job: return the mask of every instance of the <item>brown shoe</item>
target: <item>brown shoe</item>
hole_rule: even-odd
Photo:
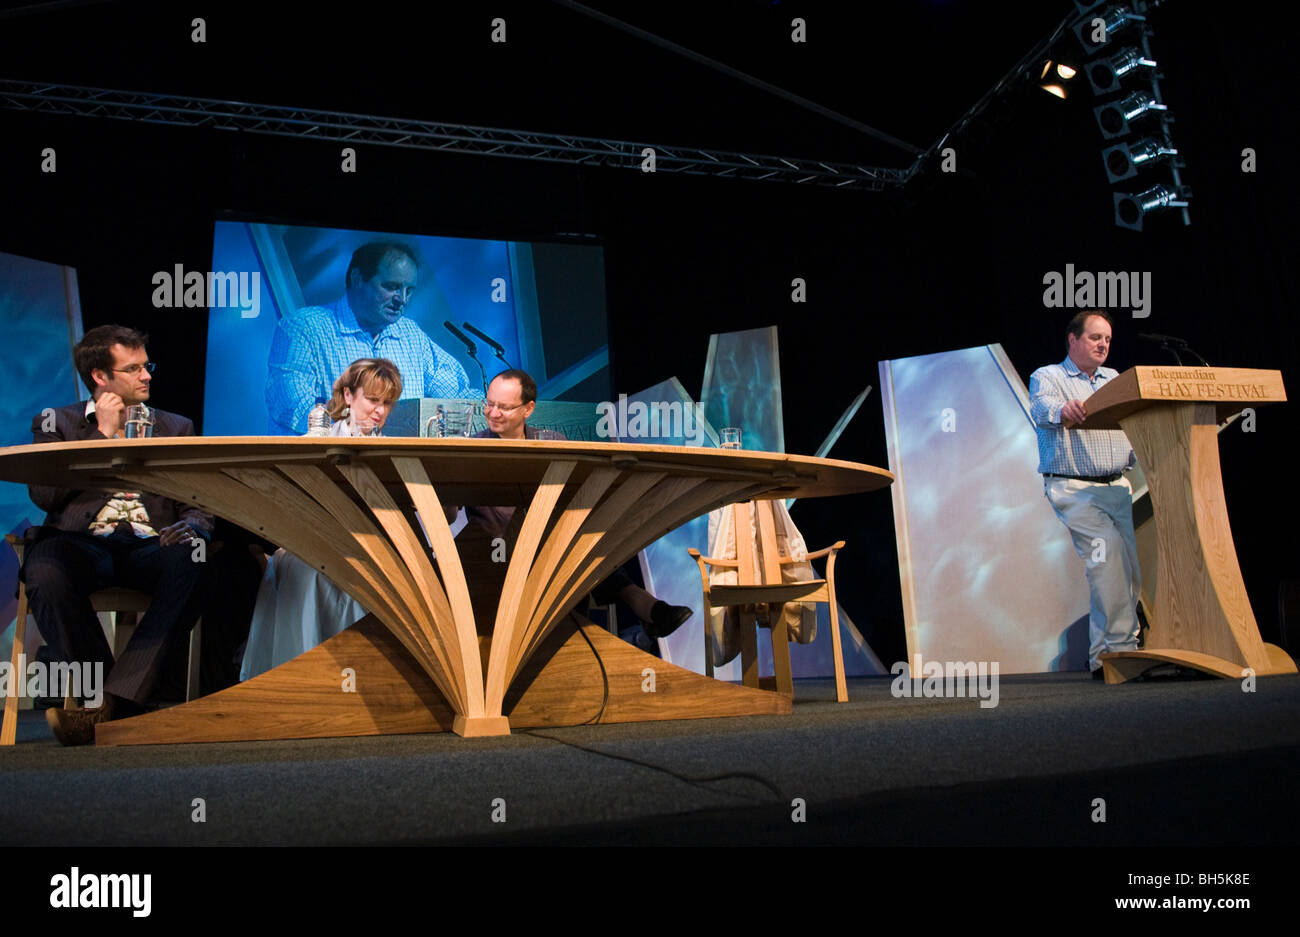
[[[73,709],[51,708],[46,711],[46,719],[57,740],[64,746],[72,746],[90,744],[94,741],[95,725],[113,719],[112,707],[106,704],[92,709]]]

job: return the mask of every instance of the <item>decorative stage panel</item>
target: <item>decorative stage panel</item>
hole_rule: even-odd
[[[724,426],[741,427],[743,450],[785,452],[778,337],[774,327],[711,335],[706,361],[698,430],[683,425],[678,433],[663,432],[651,441],[658,444],[717,446],[717,430]],[[644,549],[639,556],[647,590],[672,604],[689,605],[696,614],[674,634],[658,642],[664,659],[702,674],[704,670],[704,625],[699,577],[695,563],[685,551],[692,547],[709,556],[708,516],[696,518]],[[791,666],[794,677],[824,677],[834,674],[828,607],[817,605],[817,638],[807,645],[791,644]],[[851,676],[888,672],[852,623],[851,616],[841,607],[839,611],[845,670]],[[694,405],[681,383],[675,377],[628,397],[629,404],[635,402]],[[773,672],[770,633],[760,628],[759,639],[760,672],[767,676]],[[718,679],[740,681],[742,674],[738,658],[714,670]],[[842,424],[831,431],[837,436]]]
[[[87,397],[87,391],[73,367],[71,348],[83,336],[76,268],[0,252],[0,319],[9,347],[22,350],[6,362],[10,385],[0,404],[0,446],[30,444],[32,419],[48,407],[59,407]],[[11,548],[0,545],[0,659],[9,660],[16,610],[18,559]],[[18,533],[43,520],[44,512],[31,503],[25,485],[0,481],[0,533]],[[26,652],[33,656],[41,638],[35,627],[27,628]]]
[[[925,661],[998,661],[1002,674],[1087,669],[1089,599],[1082,562],[1043,493],[1034,427],[1029,417],[1027,389],[999,344],[984,346],[879,363],[890,468],[896,477],[893,494],[909,660],[919,653]]]

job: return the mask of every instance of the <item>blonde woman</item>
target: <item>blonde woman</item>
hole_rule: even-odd
[[[402,381],[397,366],[391,361],[381,358],[364,358],[353,361],[334,383],[332,396],[326,407],[332,421],[330,436],[379,436],[393,405],[401,397]]]
[[[246,680],[296,657],[347,628],[366,615],[367,610],[320,573],[294,555],[279,548],[271,558],[258,595],[241,668],[241,680]],[[402,380],[396,365],[384,358],[366,358],[354,361],[333,384],[333,394],[326,407],[333,421],[330,436],[379,436],[394,403],[401,396]]]

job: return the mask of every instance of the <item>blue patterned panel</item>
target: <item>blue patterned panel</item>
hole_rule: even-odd
[[[909,658],[919,652],[926,661],[998,661],[1003,675],[1081,668],[1078,622],[1083,615],[1082,654],[1086,661],[1088,596],[1082,563],[1074,552],[1069,535],[1044,496],[1034,428],[1028,417],[1025,386],[997,344],[880,363],[893,486]]]
[[[709,423],[716,428],[739,427],[742,431],[742,448],[774,452],[785,452],[777,331],[774,326],[760,329],[718,334],[711,337],[701,397]]]
[[[0,357],[10,381],[7,392],[0,399],[0,446],[31,444],[32,418],[47,408],[58,408],[88,395],[73,369],[71,349],[82,333],[75,269],[13,255],[0,253],[0,326],[6,338]],[[30,502],[25,486],[0,481],[0,531],[16,533],[43,520],[43,513]],[[0,549],[0,619],[5,625],[0,641],[0,655],[8,661],[16,603],[17,562],[11,549],[5,544]]]

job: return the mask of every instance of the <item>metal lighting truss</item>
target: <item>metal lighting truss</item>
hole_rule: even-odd
[[[523,131],[172,95],[0,79],[0,105],[13,110],[125,120],[173,126],[196,126],[258,134],[569,164],[641,169],[645,147],[653,148],[655,170],[757,181],[805,183],[878,192],[902,186],[909,170],[840,163],[813,159],[752,154],[571,135]]]

